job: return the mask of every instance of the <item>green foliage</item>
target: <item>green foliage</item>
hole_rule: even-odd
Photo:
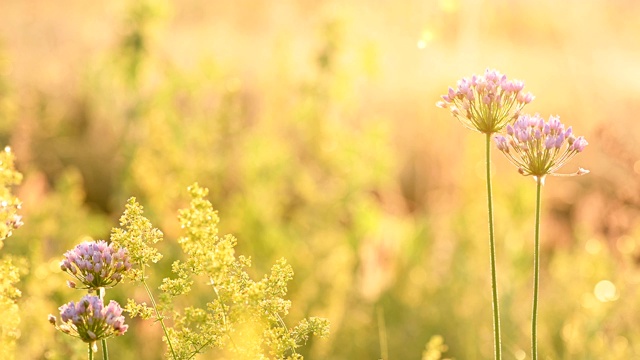
[[[426,347],[422,354],[422,360],[442,360],[442,354],[448,350],[448,347],[444,343],[443,337],[439,335],[435,335],[430,338],[426,345]]]
[[[173,326],[166,328],[167,357],[178,359],[190,359],[213,348],[240,359],[303,359],[296,349],[308,341],[310,335],[328,336],[329,320],[313,317],[303,320],[289,330],[283,319],[289,312],[292,303],[284,298],[287,293],[287,284],[293,277],[293,269],[282,259],[272,266],[271,272],[259,281],[253,281],[245,269],[251,266],[250,258],[235,255],[236,240],[232,235],[218,236],[219,219],[210,202],[205,199],[209,191],[195,184],[189,188],[192,199],[189,208],[179,211],[179,221],[185,233],[178,241],[186,257],[184,260],[175,260],[172,266],[173,278],[164,278],[160,288],[162,292],[160,304],[156,305],[150,292],[154,308],[129,299],[125,310],[132,315],[149,319],[155,315],[165,329],[165,318],[172,320]],[[151,246],[160,240],[162,235],[142,214],[142,207],[131,198],[121,219],[122,228],[112,230],[112,242],[127,248],[132,257],[141,269],[160,259],[160,253]],[[189,293],[193,284],[199,281],[210,287],[210,297],[202,307],[192,305],[179,308],[175,302],[175,298]],[[145,278],[140,269],[132,269],[132,279],[146,286]]]
[[[126,209],[120,220],[120,224],[121,228],[113,228],[111,235],[111,241],[121,247],[125,248],[129,251],[131,262],[139,266],[127,272],[127,277],[135,281],[142,281],[145,279],[144,274],[144,269],[152,263],[156,263],[163,257],[153,245],[162,240],[163,235],[161,231],[153,227],[150,221],[142,216],[143,210],[142,206],[137,203],[135,198],[131,198],[126,205]]]
[[[15,288],[20,279],[20,275],[19,268],[13,264],[16,262],[9,256],[4,255],[0,260],[0,319],[3,319],[0,323],[0,358],[5,359],[13,359],[15,355],[16,340],[18,339],[20,332],[18,327],[20,323],[20,318],[17,300],[21,295],[21,291]]]
[[[16,286],[20,279],[20,270],[15,264],[16,260],[9,256],[3,254],[0,260],[0,359],[10,359],[14,358],[15,345],[20,333],[19,329],[20,319],[17,299],[21,296],[21,292]],[[20,200],[15,197],[12,192],[12,187],[20,183],[22,175],[15,170],[13,154],[7,146],[0,154],[0,249],[2,249],[5,239],[12,235],[12,231],[21,225],[21,217],[16,213],[20,206]]]
[[[5,239],[11,235],[13,230],[22,225],[21,216],[17,215],[17,211],[20,207],[20,200],[15,197],[12,193],[12,187],[20,183],[23,175],[16,171],[14,167],[14,156],[9,147],[6,148],[0,152],[0,249],[2,249]]]

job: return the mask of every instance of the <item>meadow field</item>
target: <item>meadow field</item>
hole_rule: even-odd
[[[590,169],[588,176],[548,178],[544,187],[541,235],[539,346],[540,359],[625,360],[640,358],[640,91],[640,2],[628,0],[551,1],[497,0],[314,1],[152,0],[0,0],[0,147],[10,146],[23,181],[11,190],[23,202],[19,213],[24,224],[5,240],[0,256],[12,256],[20,269],[19,323],[4,325],[2,337],[17,338],[8,347],[17,359],[86,359],[85,344],[58,331],[46,321],[62,305],[81,296],[64,284],[70,278],[59,267],[65,251],[88,239],[109,239],[130,197],[135,197],[165,239],[157,245],[164,258],[146,270],[152,290],[170,273],[172,261],[183,257],[178,241],[186,227],[178,221],[178,210],[190,205],[188,187],[196,182],[210,191],[207,198],[218,212],[220,233],[237,237],[236,254],[251,257],[250,277],[258,281],[283,257],[294,271],[285,298],[292,303],[284,322],[290,327],[307,317],[328,318],[331,330],[327,337],[312,336],[297,352],[308,359],[440,359],[422,353],[441,336],[447,348],[441,359],[474,360],[493,358],[493,348],[483,139],[435,104],[459,78],[494,69],[522,82],[536,96],[524,111],[559,116],[590,144],[562,170]],[[498,279],[502,320],[504,359],[529,360],[534,218],[536,187],[531,177],[522,177],[499,151],[493,151],[492,171]],[[108,341],[112,359],[161,359],[166,349],[160,324],[127,316],[128,332]],[[144,290],[126,281],[106,293],[124,305],[128,297],[147,302]],[[179,304],[206,303],[212,295],[201,282]],[[234,358],[228,353],[214,348],[198,359]]]

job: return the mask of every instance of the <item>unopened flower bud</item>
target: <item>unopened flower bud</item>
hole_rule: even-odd
[[[577,138],[576,139],[572,145],[572,149],[576,151],[577,152],[582,152],[584,149],[588,144],[588,142],[584,139],[585,138],[581,136]]]
[[[71,332],[71,330],[70,326],[66,324],[63,324],[58,327],[63,333],[67,333],[67,334]]]
[[[500,135],[496,135],[494,138],[494,140],[496,144],[498,149],[502,151],[508,152],[510,150],[509,149],[506,138],[504,136]]]

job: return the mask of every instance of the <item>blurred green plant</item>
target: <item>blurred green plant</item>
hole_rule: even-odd
[[[19,329],[20,319],[17,301],[21,294],[16,285],[20,279],[20,271],[16,263],[22,261],[9,255],[2,254],[0,258],[0,320],[0,359],[15,359],[15,351],[16,341],[20,333]],[[0,152],[0,251],[3,247],[5,239],[11,236],[13,231],[22,225],[22,218],[18,214],[21,204],[20,200],[13,195],[13,187],[21,182],[23,175],[14,169],[14,156],[10,148],[7,147]]]
[[[342,24],[337,19],[322,25],[321,42],[312,75],[303,81],[283,79],[279,88],[269,93],[259,94],[237,77],[227,74],[213,61],[203,61],[193,70],[165,68],[153,92],[147,93],[143,110],[135,128],[135,142],[126,176],[126,187],[147,205],[151,215],[168,224],[168,210],[180,205],[180,188],[198,178],[212,189],[212,202],[226,205],[219,209],[228,221],[224,226],[239,237],[252,240],[238,244],[242,252],[264,260],[254,265],[257,273],[269,271],[263,266],[284,256],[298,272],[289,289],[292,300],[299,305],[291,311],[301,318],[319,312],[332,316],[335,333],[339,332],[349,313],[343,305],[363,291],[374,293],[373,302],[386,288],[376,282],[379,276],[394,278],[393,272],[381,275],[378,269],[368,266],[362,271],[368,282],[364,287],[350,269],[359,266],[364,237],[386,236],[387,227],[407,227],[402,220],[389,214],[380,204],[396,171],[387,128],[380,119],[358,119],[351,115],[354,106],[346,96],[353,85],[352,75],[341,69]],[[320,358],[332,350],[325,343],[314,349],[313,343],[309,352]],[[351,352],[349,348],[328,343],[338,351]],[[152,52],[150,62],[159,63]],[[387,246],[391,239],[385,238],[383,246]]]
[[[18,211],[21,207],[21,201],[13,195],[12,189],[22,181],[22,174],[15,170],[14,163],[14,156],[10,147],[5,147],[0,153],[0,250],[4,245],[4,240],[12,235],[12,231],[22,226],[22,216],[18,215]]]
[[[448,350],[448,347],[445,345],[443,337],[439,335],[433,335],[429,340],[426,345],[425,349],[422,354],[422,360],[448,360],[442,358],[442,354]]]

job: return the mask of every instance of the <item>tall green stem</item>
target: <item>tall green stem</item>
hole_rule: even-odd
[[[544,178],[537,178],[536,212],[535,223],[534,255],[534,282],[532,320],[532,360],[537,360],[537,322],[538,308],[539,286],[539,245],[540,223],[541,201],[541,189]]]
[[[108,360],[108,352],[106,339],[101,339],[102,355],[102,359],[104,360]],[[97,294],[103,302],[106,291],[105,287],[101,287],[95,290]],[[89,294],[91,294],[93,290],[89,289]]]
[[[384,311],[383,306],[379,304],[377,308],[378,328],[379,334],[381,360],[389,360],[389,356],[387,336],[385,321],[384,316]]]
[[[93,352],[92,345],[90,342],[88,345],[88,358],[89,360],[93,360]]]
[[[163,318],[158,310],[157,305],[152,293],[145,280],[144,275],[144,264],[140,264],[143,270],[142,275],[142,283],[149,297],[156,315],[156,318],[160,323],[166,338],[168,346],[172,355],[172,359],[178,359],[173,348],[169,334],[165,324]]]
[[[109,358],[108,354],[107,343],[106,339],[102,339],[101,341],[103,357],[103,360],[108,360]]]
[[[167,340],[168,345],[171,352],[172,356],[173,359],[177,359],[177,358],[174,351],[169,334],[164,322],[163,318],[159,312],[157,308],[157,305],[149,288],[145,281],[143,281],[143,284],[149,296],[152,303],[153,308],[156,314],[156,318],[160,323]]]
[[[501,341],[500,322],[497,283],[495,246],[493,216],[492,192],[491,179],[491,160],[490,156],[491,140],[491,133],[486,133],[486,175],[487,191],[488,205],[489,229],[490,251],[491,280],[492,292],[493,325],[494,339],[494,358],[497,360],[501,360]]]

